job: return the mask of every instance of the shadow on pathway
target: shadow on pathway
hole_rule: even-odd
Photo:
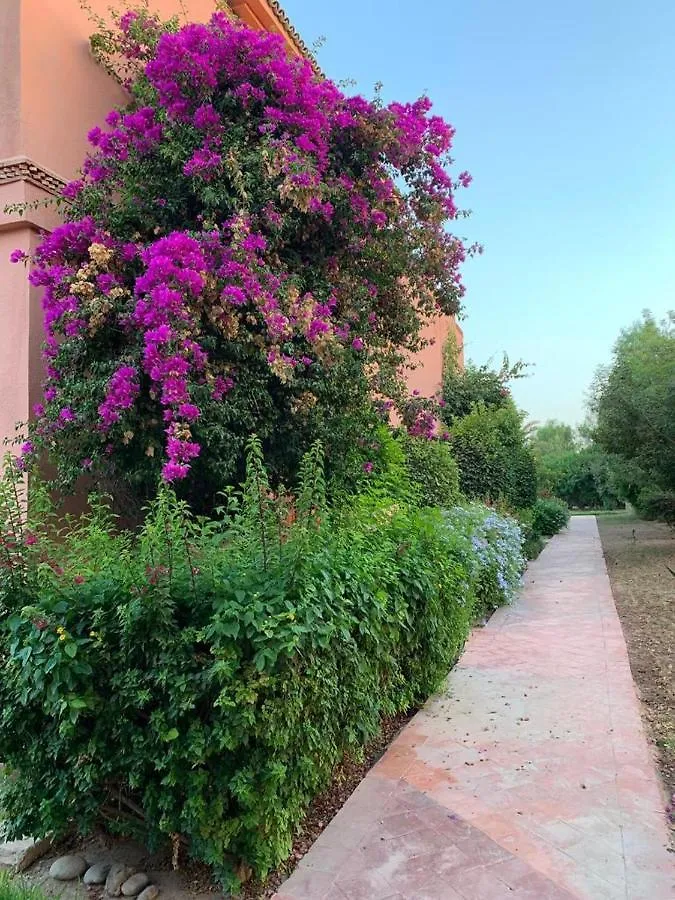
[[[594,517],[572,518],[569,530],[553,539],[527,572],[521,597],[513,606],[497,611],[485,629],[475,631],[459,664],[450,675],[446,691],[431,700],[400,735],[319,838],[275,897],[279,900],[537,900],[669,900],[675,896],[675,857],[668,853],[663,794],[644,733],[623,636],[613,601]]]

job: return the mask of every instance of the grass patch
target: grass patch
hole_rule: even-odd
[[[45,895],[37,887],[31,886],[20,879],[15,878],[6,870],[0,869],[0,900],[45,900]]]

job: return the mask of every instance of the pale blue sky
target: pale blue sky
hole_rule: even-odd
[[[576,423],[584,418],[584,396],[597,365],[607,361],[616,335],[648,306],[659,317],[672,307],[675,284],[675,2],[671,0],[568,0],[564,4],[546,0],[428,0],[423,4],[391,0],[283,0],[285,10],[308,44],[325,35],[327,41],[317,54],[325,73],[335,80],[354,78],[358,84],[350,90],[371,96],[374,82],[383,81],[385,99],[412,100],[426,91],[439,112],[456,127],[455,154],[458,170],[467,168],[475,181],[460,197],[474,213],[457,227],[458,233],[485,244],[485,253],[466,267],[466,353],[474,362],[499,361],[502,351],[535,364],[531,378],[514,384],[515,399],[536,421],[553,417]]]

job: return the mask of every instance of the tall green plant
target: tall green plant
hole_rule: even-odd
[[[286,856],[309,801],[328,783],[334,764],[376,732],[381,717],[422,702],[441,682],[461,649],[474,617],[515,595],[521,567],[520,533],[514,523],[480,507],[442,514],[375,491],[339,511],[326,505],[320,448],[315,447],[302,463],[300,495],[270,495],[258,440],[249,442],[247,478],[241,490],[229,497],[220,520],[195,518],[167,486],[151,504],[139,534],[123,532],[100,501],[63,535],[24,514],[14,474],[3,489],[2,560],[12,564],[0,566],[0,735],[2,832],[9,837],[90,831],[103,821],[114,832],[137,835],[154,846],[173,841],[210,866],[225,886],[235,886],[242,863],[263,874]]]

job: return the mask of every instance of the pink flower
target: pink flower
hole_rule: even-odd
[[[165,481],[169,483],[178,480],[184,479],[188,474],[190,470],[190,466],[186,464],[181,464],[171,461],[165,463],[162,470],[162,476]]]
[[[363,468],[364,472],[368,474],[372,472],[374,467],[374,465],[372,462],[368,461],[363,464]]]
[[[354,350],[358,351],[362,351],[364,348],[364,341],[358,337],[353,339],[351,345]]]
[[[74,180],[65,185],[62,191],[62,196],[67,199],[72,200],[76,198],[81,192],[84,186],[84,182],[81,180]]]
[[[222,400],[223,396],[231,390],[234,386],[234,381],[228,377],[216,376],[212,390],[212,396],[214,400],[218,401]]]
[[[178,415],[183,419],[190,422],[195,421],[201,414],[198,406],[190,403],[182,403],[178,409]]]
[[[37,544],[37,537],[31,532],[26,532],[24,542],[26,546],[32,546]]]
[[[28,260],[28,255],[24,251],[20,249],[15,249],[10,255],[10,262],[14,264],[23,261]]]

